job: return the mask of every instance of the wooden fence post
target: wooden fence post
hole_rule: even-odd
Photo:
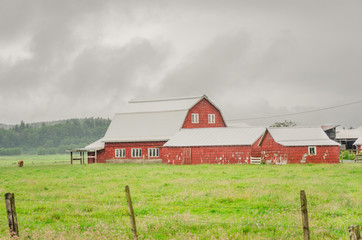
[[[301,208],[302,221],[304,240],[310,240],[310,235],[309,226],[308,217],[307,202],[306,195],[304,190],[300,190]]]
[[[6,193],[5,195],[5,199],[7,214],[9,226],[10,236],[12,237],[17,236],[18,238],[19,234],[18,224],[16,211],[15,204],[15,200],[14,193]]]
[[[131,224],[133,238],[134,240],[138,240],[137,230],[136,225],[134,213],[132,203],[130,192],[130,190],[128,184],[125,188],[125,190],[127,201],[129,211],[129,215]]]
[[[360,229],[361,228],[357,225],[353,225],[349,226],[349,232],[350,240],[361,240]]]

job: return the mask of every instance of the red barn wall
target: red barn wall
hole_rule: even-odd
[[[261,144],[261,155],[265,162],[270,163],[276,164],[289,163],[339,163],[339,146],[316,146],[316,150],[317,154],[313,156],[308,156],[308,146],[283,146],[275,142],[268,131],[265,137]]]
[[[148,154],[148,148],[155,148],[163,146],[166,142],[164,141],[159,141],[157,142],[137,142],[115,143],[105,143],[105,146],[104,153],[98,154],[98,162],[102,163],[106,163],[106,160],[115,159],[144,159],[154,159],[158,159],[162,158],[161,151],[159,151],[159,157],[149,157]],[[141,148],[142,150],[142,157],[132,157],[131,153],[132,149],[133,148]],[[125,157],[120,158],[116,158],[115,155],[115,149],[121,149],[124,148],[125,150]]]
[[[97,151],[97,163],[105,163],[106,161],[105,157],[105,153],[104,149],[102,150]],[[90,152],[89,151],[88,156],[91,156],[92,158],[88,158],[88,164],[90,164],[95,163],[95,159],[93,157],[95,156],[95,153],[94,152]]]
[[[251,146],[214,146],[210,147],[163,147],[161,151],[162,151],[162,159],[163,163],[170,164],[207,164],[235,164],[237,163],[242,164],[249,163],[250,160]],[[191,161],[184,160],[187,149],[191,149]]]
[[[195,105],[195,106],[190,109],[186,117],[183,125],[182,128],[201,128],[220,127],[226,127],[226,125],[222,116],[219,110],[212,105],[207,99],[202,99],[202,100]],[[191,113],[195,113],[199,114],[199,123],[191,123]],[[215,114],[215,123],[208,123],[208,114]]]

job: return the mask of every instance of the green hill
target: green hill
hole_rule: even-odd
[[[83,147],[100,138],[103,137],[110,123],[110,119],[94,118],[86,118],[84,119],[73,119],[49,122],[29,123],[22,122],[17,125],[9,125],[1,124],[0,129],[0,155],[14,155],[22,153],[31,154],[51,154],[64,153],[66,149],[73,148]]]

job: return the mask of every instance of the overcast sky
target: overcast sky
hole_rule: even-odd
[[[191,96],[205,94],[222,110],[225,119],[247,119],[295,113],[362,101],[362,0],[236,0],[232,1],[208,0],[203,1],[187,0],[178,1],[162,0],[145,1],[101,0],[0,0],[0,123],[15,124],[21,121],[34,122],[86,117],[113,117],[129,99],[161,98]],[[344,126],[362,126],[362,102],[344,107],[305,114],[255,120],[240,120],[251,125],[269,125],[276,121],[292,120],[301,125],[340,124]]]

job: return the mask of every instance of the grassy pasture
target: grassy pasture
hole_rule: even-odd
[[[357,224],[362,225],[362,164],[314,165],[206,165],[184,166],[157,165],[117,164],[69,165],[69,155],[37,156],[0,157],[0,191],[3,199],[6,192],[15,192],[20,234],[20,239],[131,239],[131,233],[127,207],[124,191],[125,184],[130,186],[140,239],[302,239],[299,191],[303,189],[307,193],[310,226],[312,239],[348,239],[348,225]],[[0,239],[8,239],[8,229],[4,200],[0,207]],[[25,163],[23,168],[18,168],[16,164],[19,159]]]

